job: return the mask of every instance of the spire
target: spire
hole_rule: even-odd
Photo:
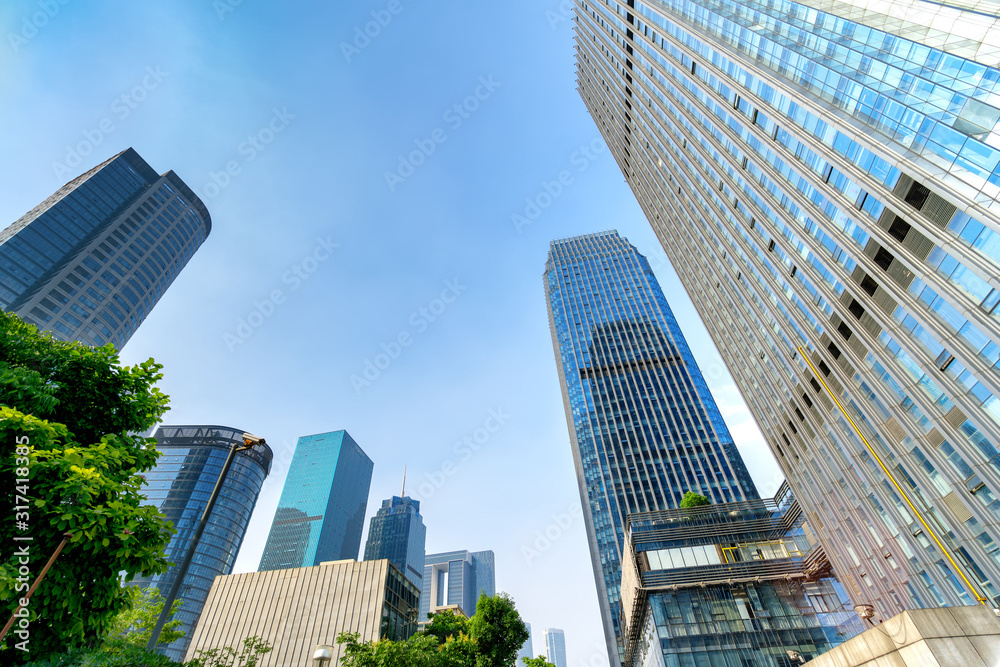
[[[402,486],[401,494],[401,498],[406,496],[405,495],[405,489],[406,471],[406,467],[404,464],[404,470]]]

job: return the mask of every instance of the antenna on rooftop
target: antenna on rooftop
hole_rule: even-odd
[[[402,486],[401,497],[405,497],[405,489],[406,471],[406,467],[404,464],[404,470]]]

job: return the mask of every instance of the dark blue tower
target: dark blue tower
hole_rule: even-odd
[[[617,657],[621,646],[620,601],[621,557],[625,536],[624,520],[627,514],[678,508],[685,491],[695,491],[718,503],[758,499],[758,493],[647,260],[625,239],[613,231],[552,242],[544,274],[553,340],[568,418],[570,435],[609,653]]]
[[[419,502],[404,495],[382,501],[382,506],[371,520],[363,560],[389,559],[419,590],[423,585],[423,575],[425,552],[426,529],[419,511]]]

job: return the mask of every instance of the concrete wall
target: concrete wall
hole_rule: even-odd
[[[915,610],[908,610],[870,629],[828,652],[806,663],[807,667],[892,667],[909,666],[932,667],[1000,667],[1000,621],[989,606],[972,606]]]
[[[240,647],[245,637],[257,635],[272,643],[273,650],[262,657],[259,667],[307,667],[311,665],[314,647],[318,644],[334,644],[339,632],[358,632],[362,641],[377,639],[385,594],[388,560],[363,562],[343,561],[309,567],[220,576],[215,579],[185,658],[190,661],[198,650],[227,646]],[[341,652],[338,648],[330,665],[338,665]]]

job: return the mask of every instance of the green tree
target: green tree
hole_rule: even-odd
[[[11,664],[62,653],[75,647],[96,645],[109,632],[117,614],[129,605],[128,593],[119,584],[119,572],[129,581],[139,574],[146,576],[164,572],[168,565],[164,550],[174,530],[154,506],[143,504],[141,473],[152,469],[158,456],[150,439],[137,435],[155,425],[166,410],[168,398],[155,387],[162,367],[151,360],[132,367],[121,367],[112,346],[93,349],[81,344],[58,341],[8,313],[0,312],[0,477],[0,507],[24,507],[14,520],[0,522],[0,543],[28,547],[27,563],[20,563],[17,553],[0,562],[0,613],[7,618],[67,531],[73,537],[30,601],[28,633],[11,630],[0,649],[0,663]],[[16,644],[26,640],[30,653],[15,649]],[[18,567],[27,566],[28,574],[19,576]],[[13,539],[29,535],[31,542]]]
[[[525,667],[555,667],[555,665],[547,661],[546,656],[542,655],[533,658],[528,658],[526,657],[521,660],[524,662]]]
[[[468,619],[456,613],[451,609],[447,609],[440,612],[428,614],[428,623],[424,628],[422,632],[436,637],[439,643],[443,644],[449,637],[454,637],[463,634],[468,634]]]
[[[680,506],[682,508],[689,508],[707,505],[711,504],[709,499],[705,496],[692,491],[687,491],[683,497]]]
[[[129,645],[144,647],[148,645],[153,629],[163,608],[164,602],[157,587],[153,586],[143,589],[136,586],[127,586],[125,590],[129,600],[129,606],[121,610],[112,620],[105,642],[119,642]],[[176,619],[166,622],[157,643],[165,645],[183,637],[185,633],[177,629],[183,624],[181,620]],[[172,618],[182,604],[182,600],[175,600],[171,609]]]
[[[193,660],[184,663],[184,667],[256,667],[261,656],[271,651],[273,647],[269,642],[258,636],[251,636],[244,639],[242,652],[230,646],[197,651]]]
[[[476,612],[469,621],[469,635],[476,642],[478,657],[476,663],[477,667],[514,667],[516,663],[517,653],[530,635],[517,610],[513,599],[504,593],[491,597],[482,594],[477,603]]]

